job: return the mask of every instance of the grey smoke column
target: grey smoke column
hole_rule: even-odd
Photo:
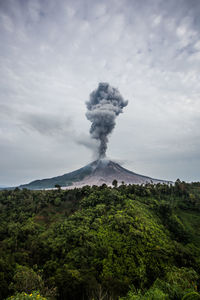
[[[92,123],[90,130],[90,133],[93,138],[100,141],[99,149],[98,150],[99,158],[104,158],[106,153],[108,140],[108,135],[111,133],[115,126],[115,120],[117,116],[121,113],[123,109],[128,103],[128,101],[125,101],[116,88],[112,87],[107,83],[100,83],[97,89],[93,91],[90,95],[90,100],[86,104],[88,110],[86,114],[87,119],[91,121]]]

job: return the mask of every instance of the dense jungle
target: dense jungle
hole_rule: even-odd
[[[105,185],[62,190],[58,184],[54,190],[35,190],[22,189],[4,190],[0,191],[0,299],[18,299],[99,300],[178,299],[200,299],[200,183],[187,183],[177,180],[174,185],[157,184],[135,185],[118,184],[114,179],[112,188]]]

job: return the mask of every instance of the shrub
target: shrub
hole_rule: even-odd
[[[192,293],[187,293],[187,294],[183,296],[182,300],[200,300],[200,294],[196,292],[190,292]]]
[[[28,294],[24,292],[20,293],[16,293],[18,294],[12,296],[6,299],[9,300],[30,300],[28,299],[37,300],[47,300],[47,298],[42,297],[38,291],[33,291],[32,293]]]

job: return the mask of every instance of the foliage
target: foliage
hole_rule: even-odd
[[[32,269],[26,266],[16,265],[16,269],[13,277],[13,281],[10,285],[10,289],[12,289],[15,291],[23,292],[28,293],[30,294],[32,291],[37,289],[42,290],[44,283],[43,285],[43,281],[40,275],[39,275]]]
[[[114,300],[119,298],[128,300],[149,299],[194,299],[199,296],[200,254],[200,224],[200,183],[187,184],[177,179],[175,185],[154,184],[138,185],[118,185],[115,181],[112,188],[105,185],[92,187],[86,186],[80,189],[62,190],[58,185],[55,190],[37,191],[31,191],[26,189],[4,190],[0,191],[0,300],[11,296],[18,297],[39,297],[38,292],[48,299],[69,299],[76,300],[81,299],[90,300],[95,299]]]
[[[189,293],[183,296],[182,300],[199,300],[200,298],[200,294],[196,292],[193,292]]]
[[[20,293],[18,293],[15,295],[8,298],[6,299],[9,300],[30,300],[28,299],[35,300],[47,300],[47,298],[41,296],[39,292],[35,291],[31,292],[33,293],[28,294],[24,292]]]

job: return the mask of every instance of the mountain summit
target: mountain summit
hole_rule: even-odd
[[[77,187],[81,187],[85,185],[100,185],[104,184],[111,185],[114,179],[116,179],[120,185],[123,181],[126,184],[136,184],[155,183],[153,184],[160,183],[171,183],[170,181],[155,179],[145,176],[137,174],[122,167],[117,163],[110,160],[101,159],[93,162],[75,171],[56,177],[38,180],[33,181],[29,184],[21,185],[20,188],[37,189],[44,189],[53,188],[57,185],[70,188]]]

